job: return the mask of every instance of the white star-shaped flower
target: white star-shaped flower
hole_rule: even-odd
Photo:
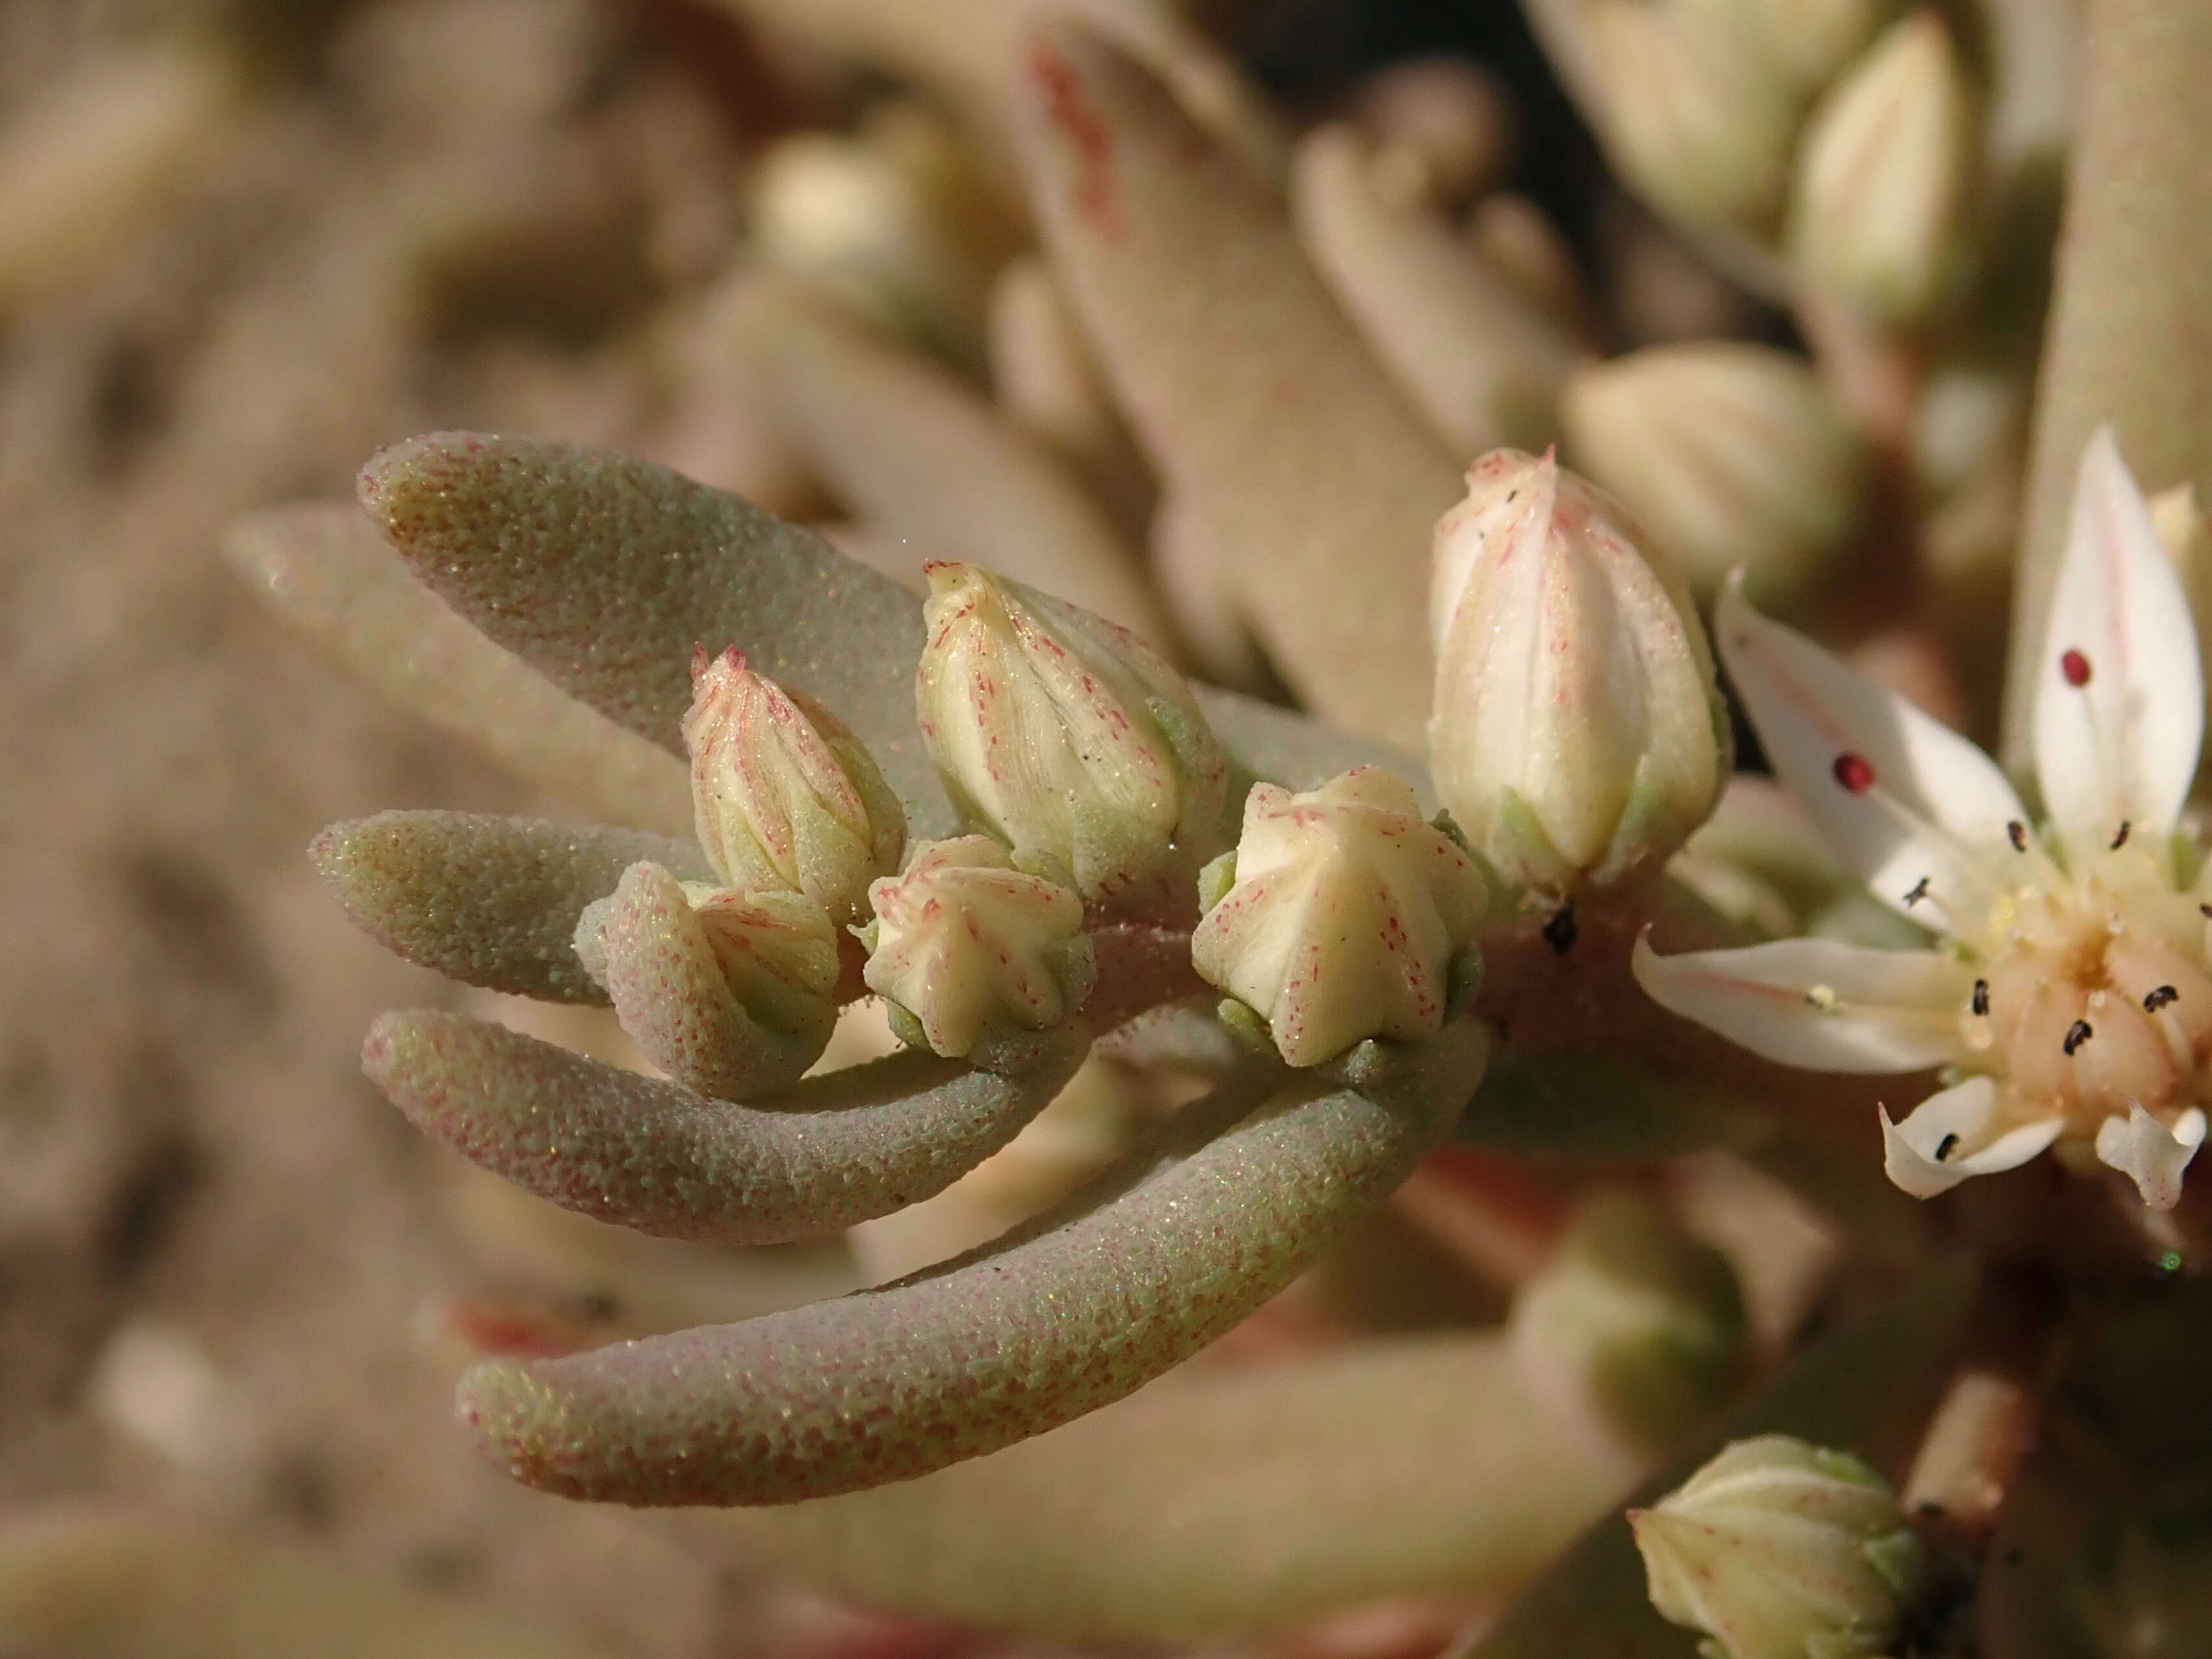
[[[2181,583],[2108,428],[2091,441],[2079,471],[2068,544],[2055,583],[2033,720],[2033,754],[2048,821],[2033,826],[2010,783],[1980,749],[1791,630],[1758,616],[1732,583],[1717,612],[1719,652],[1781,779],[1876,896],[1937,934],[1929,950],[1893,952],[1808,939],[1664,957],[1640,945],[1636,975],[1660,1004],[1778,1063],[1819,1071],[1881,1073],[1942,1068],[1947,1085],[1895,1124],[1883,1113],[1887,1171],[1900,1188],[1923,1198],[2057,1147],[2072,1162],[2099,1160],[2131,1178],[2147,1206],[2170,1208],[2206,1129],[2212,1074],[2212,881],[2199,880],[2203,849],[2179,822],[2203,737],[2204,688],[2194,624]]]

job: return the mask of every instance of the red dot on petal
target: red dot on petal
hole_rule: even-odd
[[[1846,791],[1855,794],[1863,793],[1872,787],[1875,781],[1875,771],[1871,763],[1861,755],[1847,751],[1838,756],[1833,764],[1832,772],[1838,784]]]
[[[2086,687],[2092,679],[2092,665],[2087,655],[2078,649],[2069,648],[2062,653],[2059,660],[2062,672],[2068,684],[2075,689]]]

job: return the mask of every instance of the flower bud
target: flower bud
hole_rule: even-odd
[[[1715,592],[1731,569],[1744,567],[1749,592],[1764,605],[1776,606],[1804,592],[1842,550],[1858,521],[1865,471],[1862,441],[1808,364],[1790,354],[1767,347],[1726,341],[1652,348],[1576,371],[1562,394],[1562,421],[1577,464],[1623,503],[1700,592]]]
[[[1796,123],[1794,93],[1787,81],[1732,32],[1695,13],[1662,9],[1639,0],[1598,0],[1585,13],[1589,58],[1600,94],[1599,125],[1615,167],[1656,207],[1687,222],[1759,228],[1771,222],[1782,204]]]
[[[1887,1649],[1920,1578],[1920,1547],[1893,1492],[1859,1460],[1779,1434],[1732,1443],[1656,1506],[1628,1516],[1646,1567],[1651,1603],[1669,1621],[1706,1632],[1728,1659],[1862,1659]]]
[[[1538,1398],[1558,1404],[1579,1428],[1594,1430],[1637,1457],[1662,1451],[1722,1403],[1743,1375],[1747,1344],[1743,1304],[1733,1268],[1717,1252],[1691,1237],[1662,1205],[1641,1194],[1613,1190],[1583,1205],[1552,1261],[1516,1297],[1508,1334],[1510,1348]]]
[[[775,889],[804,893],[841,927],[865,914],[868,883],[896,869],[906,837],[902,805],[860,741],[823,708],[751,671],[734,647],[711,660],[702,647],[693,664],[694,702],[682,725],[690,753],[696,833],[709,861],[727,885],[751,890]]]
[[[868,893],[876,920],[858,933],[870,951],[864,982],[910,1018],[931,1048],[945,1056],[964,1057],[989,1030],[1043,1030],[1060,1024],[1087,996],[1093,972],[1080,899],[1070,889],[1013,868],[1006,849],[987,836],[973,836],[916,845],[902,874],[875,881]]]
[[[1431,611],[1438,648],[1430,755],[1439,795],[1471,845],[1510,880],[1545,894],[1619,881],[1668,856],[1711,811],[1729,770],[1730,737],[1710,651],[1687,593],[1668,571],[1638,551],[1614,503],[1546,457],[1499,450],[1469,470],[1470,495],[1437,526]]]
[[[1922,10],[1894,25],[1822,100],[1808,127],[1793,188],[1789,231],[1791,258],[1804,281],[1875,324],[1901,329],[1923,321],[1950,292],[1963,264],[1963,234],[1978,129],[1975,103],[1947,27],[1933,10]]]
[[[1455,988],[1474,966],[1468,947],[1485,906],[1484,884],[1471,860],[1446,834],[1423,820],[1411,786],[1380,768],[1362,765],[1303,795],[1258,783],[1247,799],[1239,845],[1204,872],[1205,895],[1212,901],[1192,938],[1193,963],[1200,976],[1258,1014],[1286,1063],[1301,1066],[1322,1064],[1370,1036],[1417,1039],[1440,1030]]]
[[[1076,606],[963,563],[938,562],[927,567],[932,591],[925,607],[926,642],[917,678],[917,706],[924,741],[956,801],[972,822],[1010,843],[1017,867],[1038,872],[1095,902],[1135,904],[1153,895],[1180,857],[1186,866],[1218,847],[1228,765],[1188,685],[1155,652],[1127,630]]]

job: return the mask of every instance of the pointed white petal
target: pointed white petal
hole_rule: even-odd
[[[1988,1076],[1978,1076],[1925,1100],[1900,1123],[1892,1123],[1886,1109],[1880,1111],[1885,1146],[1885,1170],[1894,1185],[1915,1198],[1932,1198],[1972,1176],[2002,1171],[2023,1164],[2051,1146],[2064,1126],[2058,1116],[2017,1127],[1989,1138],[1997,1119],[1998,1085]]]
[[[1721,595],[1715,615],[1720,653],[1778,775],[1815,821],[1837,853],[1885,903],[1927,926],[1957,933],[1962,918],[1977,924],[2005,882],[2005,860],[2017,857],[2008,827],[2027,821],[2019,799],[1996,764],[1974,744],[1793,630],[1759,616],[1742,597],[1740,573]]]
[[[2202,1109],[2192,1107],[2182,1113],[2171,1131],[2137,1103],[2125,1117],[2110,1116],[2100,1126],[2094,1146],[2099,1159],[2135,1182],[2145,1206],[2156,1210],[2171,1210],[2181,1194],[2183,1173],[2206,1137],[2207,1120]]]
[[[2156,834],[2171,830],[2188,793],[2203,732],[2204,690],[2194,622],[2179,574],[2161,547],[2142,496],[2122,459],[2109,428],[2101,428],[2087,447],[2078,473],[2068,544],[2054,583],[2034,704],[2033,746],[2045,806],[2072,848],[2086,853],[2109,844],[2123,822]]]
[[[1815,1071],[1860,1073],[1905,1073],[1965,1059],[1960,1018],[1972,995],[1973,975],[1962,965],[1936,952],[1878,950],[1820,939],[1796,938],[1738,949],[1661,956],[1639,939],[1632,961],[1635,976],[1648,994],[1667,1009],[1712,1030],[1744,1048],[1785,1066]]]

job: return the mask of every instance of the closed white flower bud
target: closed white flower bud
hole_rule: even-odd
[[[1964,264],[1964,234],[1978,133],[1977,105],[1945,23],[1931,10],[1922,10],[1893,26],[1823,100],[1808,126],[1793,187],[1789,233],[1790,256],[1804,282],[1874,323],[1908,328],[1927,318],[1951,292]]]
[[[1237,848],[1207,867],[1204,886],[1212,902],[1192,938],[1193,963],[1201,977],[1257,1013],[1285,1062],[1300,1066],[1322,1064],[1370,1036],[1418,1039],[1440,1030],[1455,991],[1454,971],[1470,972],[1469,943],[1485,906],[1485,886],[1472,860],[1448,836],[1423,819],[1411,786],[1380,768],[1363,765],[1303,794],[1261,782],[1248,796]]]
[[[1856,1459],[1778,1434],[1732,1443],[1659,1504],[1629,1516],[1646,1569],[1651,1603],[1669,1621],[1706,1632],[1728,1659],[1862,1659],[1886,1650],[1919,1582],[1922,1553],[1894,1495],[1880,1478]]]
[[[965,1056],[990,1030],[1043,1030],[1060,1024],[1088,995],[1092,971],[1081,901],[1070,889],[1013,868],[1005,848],[986,836],[918,844],[902,875],[875,881],[868,893],[876,920],[860,932],[871,953],[863,976],[868,988],[910,1017],[933,1050],[945,1056]]]
[[[1661,1452],[1720,1405],[1743,1376],[1747,1349],[1743,1304],[1734,1271],[1720,1254],[1692,1237],[1662,1205],[1645,1194],[1616,1190],[1600,1194],[1581,1207],[1553,1259],[1516,1296],[1509,1329],[1510,1346],[1538,1397],[1559,1408],[1574,1429],[1595,1431],[1635,1456]]]
[[[1228,765],[1186,682],[1155,652],[1129,631],[1078,607],[964,563],[939,562],[927,566],[927,638],[917,678],[917,708],[924,740],[950,791],[971,822],[1009,842],[1016,866],[1075,889],[1086,901],[1137,905],[1155,896],[1171,871],[1191,868],[1218,847]]]
[[[1546,896],[1619,881],[1667,858],[1711,811],[1729,772],[1731,744],[1709,647],[1686,589],[1664,567],[1639,551],[1616,507],[1600,492],[1545,457],[1498,450],[1469,469],[1469,497],[1437,525],[1431,615],[1438,650],[1430,757],[1438,793],[1468,842],[1509,879]]]
[[[1613,164],[1637,190],[1663,212],[1694,224],[1724,224],[1756,230],[1770,227],[1782,206],[1797,118],[1795,90],[1785,78],[1734,32],[1694,13],[1659,9],[1639,0],[1597,0],[1585,13],[1589,52],[1601,100],[1599,124]]]
[[[804,893],[841,927],[865,915],[869,882],[896,869],[905,842],[905,818],[899,801],[860,741],[821,707],[750,670],[735,648],[711,659],[702,647],[693,665],[694,702],[682,725],[690,754],[696,832],[710,862],[726,884],[748,890],[778,890]]]
[[[1732,569],[1743,566],[1753,598],[1769,608],[1802,593],[1841,550],[1859,522],[1865,470],[1863,442],[1807,362],[1787,351],[1735,342],[1703,342],[1650,349],[1577,369],[1564,389],[1560,415],[1576,464],[1619,499],[1699,592],[1714,593]]]

